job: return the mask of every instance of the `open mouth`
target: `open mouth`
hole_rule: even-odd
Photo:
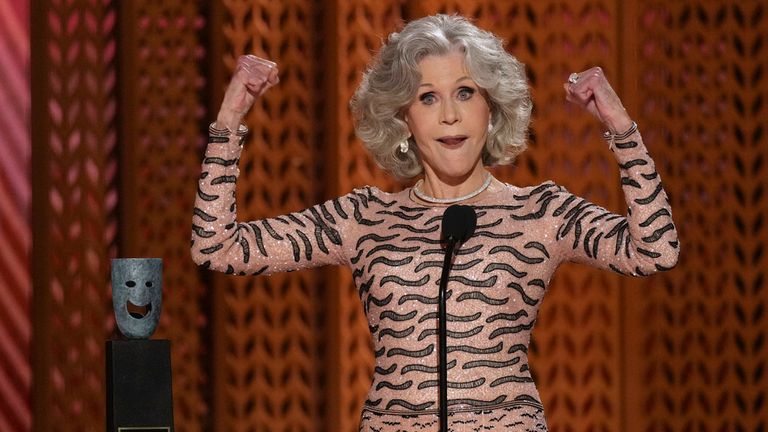
[[[448,146],[453,147],[457,147],[464,143],[463,142],[467,140],[468,137],[463,135],[456,136],[447,136],[439,138],[436,140]]]
[[[137,305],[133,304],[129,299],[126,303],[126,307],[128,312],[130,316],[136,319],[141,319],[145,317],[151,313],[152,307],[151,303],[146,305]]]

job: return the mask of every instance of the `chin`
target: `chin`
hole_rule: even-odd
[[[441,177],[453,179],[466,179],[471,175],[475,168],[474,166],[454,167],[447,166],[435,172]]]

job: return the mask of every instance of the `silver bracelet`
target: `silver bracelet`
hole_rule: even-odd
[[[611,143],[623,140],[627,138],[637,131],[638,127],[636,122],[633,121],[631,125],[628,130],[622,133],[612,133],[609,131],[605,131],[603,134],[603,138]]]
[[[222,128],[216,128],[216,122],[212,122],[209,126],[208,130],[211,137],[216,137],[227,138],[232,135],[232,131],[228,127]],[[235,134],[238,137],[244,137],[248,134],[249,130],[245,125],[240,124]]]

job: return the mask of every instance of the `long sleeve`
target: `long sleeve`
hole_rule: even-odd
[[[236,138],[211,137],[202,164],[202,173],[199,180],[192,223],[191,255],[194,261],[203,267],[232,274],[266,274],[347,262],[343,241],[344,227],[353,221],[355,199],[348,196],[326,202],[301,211],[271,218],[247,222],[238,222],[235,189],[239,173],[238,164],[242,146],[235,142]]]
[[[639,132],[634,133],[611,147],[619,164],[622,187],[628,209],[626,216],[617,215],[572,194],[563,188],[555,185],[547,192],[548,208],[555,220],[553,235],[559,246],[559,253],[561,261],[575,261],[613,270],[622,274],[641,276],[670,269],[677,264],[679,253],[679,242],[668,199],[653,161],[646,150]]]

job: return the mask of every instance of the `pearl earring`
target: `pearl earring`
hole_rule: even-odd
[[[407,153],[409,150],[409,141],[408,141],[411,135],[409,133],[409,135],[405,140],[401,141],[399,145],[399,149],[401,153]]]
[[[492,132],[493,126],[491,122],[489,122],[487,130],[488,134],[490,134]]]

